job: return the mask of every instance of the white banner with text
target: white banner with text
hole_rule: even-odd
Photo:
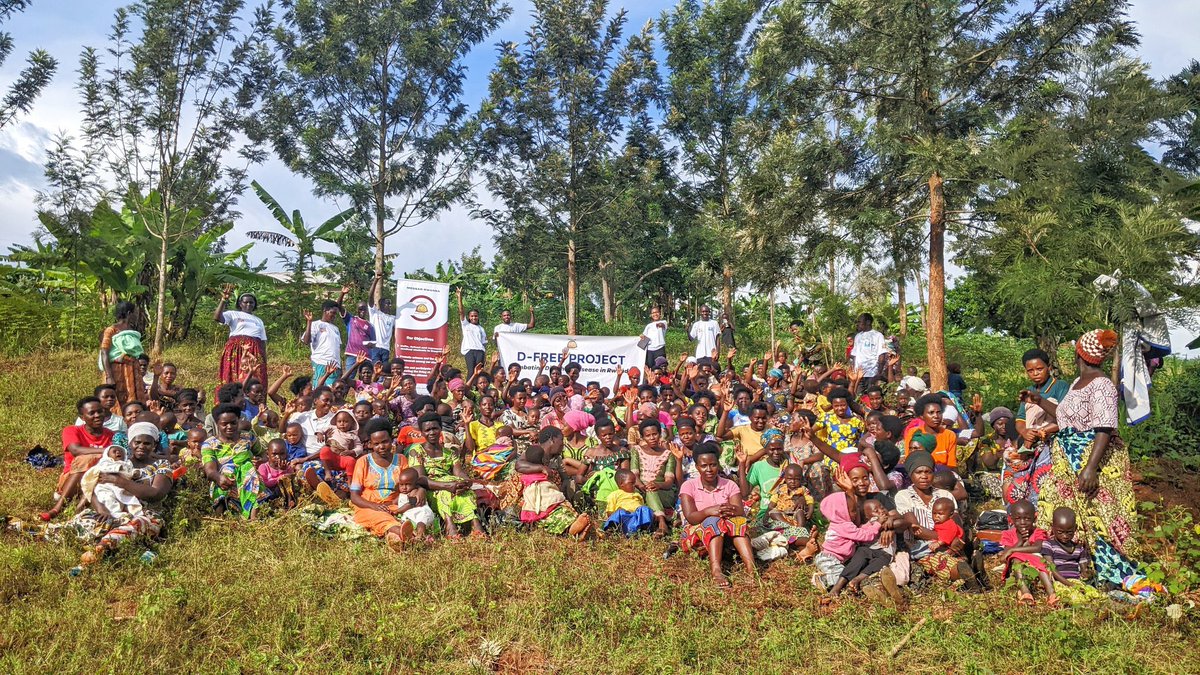
[[[572,362],[580,364],[581,372],[577,382],[584,384],[590,381],[597,381],[603,387],[613,388],[618,367],[627,372],[631,367],[644,368],[645,350],[638,347],[639,337],[568,336],[527,333],[501,333],[497,337],[501,363],[507,369],[510,364],[517,363],[522,368],[520,377],[532,380],[536,377],[542,360],[546,360],[546,375],[550,367],[556,365],[562,367]],[[624,376],[622,381],[627,384],[630,380]],[[563,352],[564,348],[568,351],[564,361]]]

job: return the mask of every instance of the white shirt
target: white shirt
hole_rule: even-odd
[[[854,338],[854,344],[850,355],[854,358],[854,366],[863,372],[864,377],[876,377],[878,373],[878,363],[879,357],[884,351],[884,337],[879,331],[871,330],[857,333]]]
[[[528,331],[528,324],[512,322],[506,324],[502,323],[496,325],[493,331],[493,335],[497,335],[501,333],[522,333]]]
[[[253,314],[231,310],[222,313],[222,320],[230,329],[229,337],[243,336],[256,338],[265,342],[267,338],[264,324],[261,319]]]
[[[313,320],[310,329],[310,337],[311,361],[318,364],[341,363],[342,339],[338,326],[319,320]]]
[[[482,326],[464,320],[461,322],[462,332],[462,340],[460,353],[464,355],[473,350],[486,351],[485,345],[487,338],[484,330]]]
[[[394,326],[397,318],[374,307],[369,307],[369,319],[374,329],[375,335],[375,348],[390,350],[390,346],[394,331]]]
[[[650,351],[665,349],[665,333],[667,325],[667,321],[659,320],[647,324],[644,328],[642,333],[649,341],[646,350]]]
[[[315,411],[311,410],[295,414],[289,418],[288,422],[299,424],[304,431],[304,442],[307,453],[311,455],[320,451],[325,444],[317,438],[317,434],[328,430],[337,411],[331,408],[324,417],[317,417]]]
[[[696,341],[695,356],[699,358],[712,356],[712,351],[717,348],[720,331],[720,327],[717,321],[713,320],[706,321],[698,321],[693,324],[689,332],[689,337]]]

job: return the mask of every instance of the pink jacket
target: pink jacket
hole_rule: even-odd
[[[820,504],[821,513],[830,521],[821,550],[844,562],[852,555],[857,543],[872,543],[878,538],[881,525],[873,520],[861,526],[854,524],[850,517],[846,493],[836,492],[825,497]]]

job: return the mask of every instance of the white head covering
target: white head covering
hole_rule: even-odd
[[[160,430],[153,423],[147,422],[138,422],[129,426],[127,436],[130,441],[140,436],[148,436],[153,438],[157,442],[160,436]]]

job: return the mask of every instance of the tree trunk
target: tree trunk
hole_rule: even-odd
[[[922,330],[928,324],[928,307],[925,282],[919,271],[914,274],[918,292],[918,299],[920,307],[920,315]]]
[[[936,170],[928,181],[930,192],[930,213],[928,314],[926,324],[927,354],[931,388],[935,390],[946,390],[948,378],[944,334],[945,271],[944,265],[945,206],[943,179]]]
[[[604,268],[605,266],[601,264],[601,275],[600,275],[603,304],[604,323],[609,324],[615,319],[615,300],[614,285],[610,280],[608,275]]]
[[[386,226],[382,195],[376,195],[376,245],[374,265],[374,274],[369,301],[373,305],[378,305],[384,284],[380,281],[384,278],[385,258],[385,238]]]
[[[572,337],[576,336],[577,299],[576,241],[573,234],[567,241],[567,308],[566,312],[567,334]]]
[[[908,327],[906,289],[906,282],[905,275],[901,274],[897,283],[897,304],[899,312],[899,333],[902,337],[907,336]]]
[[[722,301],[723,307],[727,309],[732,309],[733,295],[733,268],[731,263],[726,261],[723,266],[723,274]]]
[[[158,287],[156,303],[156,316],[154,338],[151,353],[151,359],[157,359],[162,355],[165,310],[168,244],[166,233],[167,227],[164,221],[161,243],[158,272]]]

